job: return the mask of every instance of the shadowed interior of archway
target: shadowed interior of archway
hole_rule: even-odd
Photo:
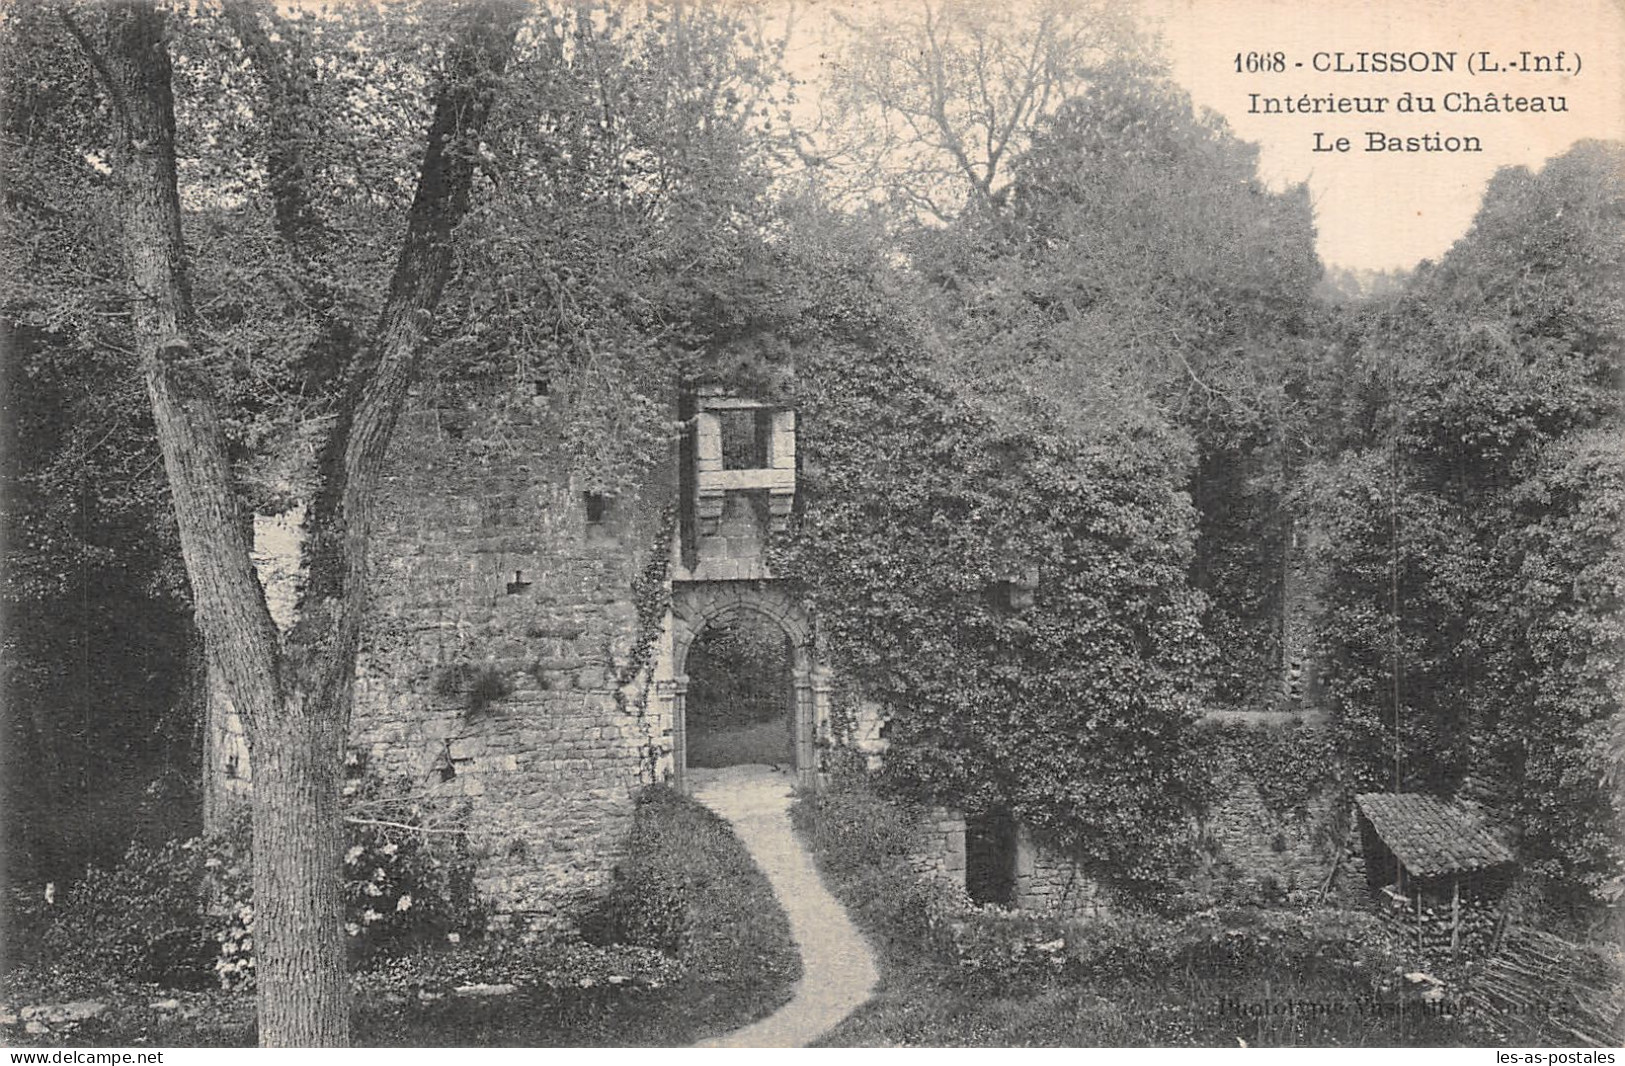
[[[707,768],[747,764],[792,766],[794,726],[790,644],[784,632],[772,620],[752,612],[741,612],[708,625],[695,639],[687,657],[688,693],[686,702],[687,766]]]

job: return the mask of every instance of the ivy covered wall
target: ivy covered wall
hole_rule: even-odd
[[[1184,487],[1191,456],[1180,435],[1147,418],[1103,427],[1092,440],[1029,431],[932,383],[905,345],[827,344],[804,354],[797,379],[803,461],[798,523],[775,548],[774,571],[798,582],[813,607],[835,671],[855,682],[887,721],[884,780],[915,799],[977,813],[1002,806],[1054,854],[1078,860],[1094,875],[1127,886],[1162,884],[1189,860],[1188,819],[1204,802],[1209,784],[1192,754],[1200,653],[1200,597],[1188,584],[1196,518]]]
[[[1334,735],[1327,722],[1275,714],[1250,722],[1213,719],[1199,727],[1204,767],[1212,780],[1213,796],[1197,827],[1198,863],[1191,883],[1199,890],[1235,902],[1306,904],[1348,882],[1327,885],[1345,847],[1350,803]]]

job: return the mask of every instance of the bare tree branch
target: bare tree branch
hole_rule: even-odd
[[[935,0],[911,18],[893,11],[873,20],[841,20],[849,36],[831,88],[845,124],[846,145],[821,152],[826,159],[862,156],[862,163],[847,167],[853,196],[872,197],[874,180],[884,183],[892,202],[919,206],[934,204],[931,214],[946,221],[958,213],[942,208],[948,202],[994,212],[1002,208],[1010,160],[1026,145],[1037,122],[1086,85],[1104,59],[1121,55],[1144,56],[1145,46],[1130,23],[1109,4],[1040,0],[1031,6],[994,14],[961,0]]]

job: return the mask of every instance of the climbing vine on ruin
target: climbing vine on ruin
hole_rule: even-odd
[[[1266,808],[1280,817],[1302,813],[1316,795],[1337,784],[1338,759],[1335,735],[1328,729],[1279,724],[1256,726],[1233,722],[1215,722],[1199,726],[1204,760],[1215,780],[1230,768],[1255,784]]]
[[[1126,885],[1154,883],[1179,866],[1188,816],[1205,802],[1205,783],[1191,754],[1200,646],[1200,597],[1186,583],[1194,536],[1193,510],[1181,487],[1190,456],[1179,438],[1150,420],[1124,420],[1085,440],[1001,420],[925,377],[904,340],[870,346],[834,343],[807,353],[798,367],[802,508],[796,531],[775,549],[775,571],[800,582],[815,608],[836,670],[853,678],[890,719],[885,780],[913,797],[978,810],[1004,806],[1051,846],[1083,860],[1102,877]]]
[[[625,661],[617,671],[615,696],[620,713],[627,713],[627,690],[640,677],[652,675],[656,646],[671,607],[669,581],[671,558],[669,547],[675,535],[679,511],[674,501],[663,508],[657,530],[648,550],[646,562],[632,583],[632,596],[637,618],[636,640]],[[648,686],[642,686],[635,710],[637,718],[646,735],[651,781],[658,758],[648,713]]]

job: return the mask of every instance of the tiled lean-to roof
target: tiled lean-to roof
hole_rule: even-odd
[[[1356,804],[1382,841],[1412,875],[1424,877],[1478,870],[1514,862],[1513,853],[1474,813],[1458,803],[1419,793],[1369,793],[1356,796]]]

